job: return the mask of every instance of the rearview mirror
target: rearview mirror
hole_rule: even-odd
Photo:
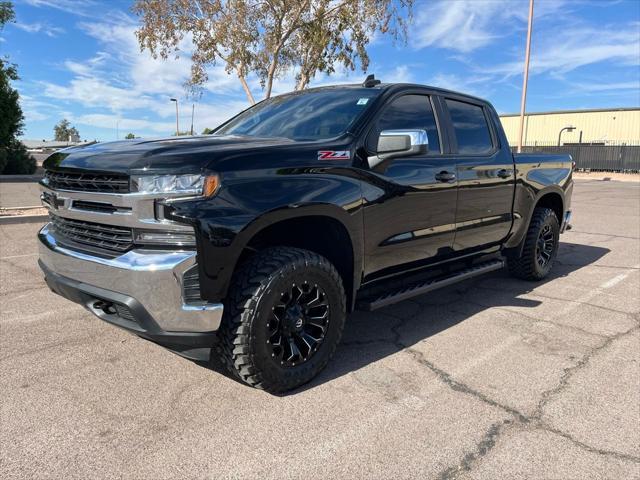
[[[424,154],[428,153],[428,139],[427,132],[421,128],[414,130],[385,130],[380,133],[377,146],[377,155],[368,158],[370,169],[384,161],[392,158]]]

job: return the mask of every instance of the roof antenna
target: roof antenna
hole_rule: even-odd
[[[369,74],[366,78],[362,85],[363,87],[368,88],[374,87],[376,85],[380,84],[381,82],[380,80],[376,80],[374,74]]]

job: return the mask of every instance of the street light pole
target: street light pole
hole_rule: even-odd
[[[175,98],[171,98],[170,101],[175,102],[176,110],[176,136],[180,136],[179,123],[178,102],[179,101]]]
[[[521,101],[520,119],[519,128],[517,152],[522,153],[522,141],[524,126],[524,118],[526,102],[530,56],[531,37],[532,31],[533,12],[534,0],[529,0],[529,11],[527,35],[523,81],[523,85]]]
[[[190,134],[192,137],[194,133],[193,133],[194,115],[195,104],[193,102],[192,104],[192,108],[191,125]]]
[[[575,130],[576,127],[571,125],[564,127],[559,131],[557,147],[561,145],[561,136],[563,132],[565,130],[570,132]]]

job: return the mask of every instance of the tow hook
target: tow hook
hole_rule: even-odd
[[[95,302],[94,301],[93,308],[97,310],[101,310],[106,314],[113,315],[117,313],[117,311],[113,303],[104,301],[103,300],[99,300]]]

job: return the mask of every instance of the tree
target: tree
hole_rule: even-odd
[[[13,64],[9,63],[7,57],[0,58],[0,173],[10,174],[15,173],[33,173],[36,167],[34,158],[29,155],[24,146],[17,138],[21,134],[24,123],[24,116],[19,104],[19,94],[10,84],[18,79],[17,67]],[[0,32],[6,23],[14,21],[15,16],[12,4],[8,2],[0,2]]]
[[[208,135],[212,133],[213,133],[214,129],[211,129],[207,127],[202,131],[202,135]]]
[[[58,124],[54,126],[54,138],[56,141],[67,142],[74,139],[79,139],[80,136],[78,131],[75,127],[71,127],[70,122],[66,119],[62,119]]]
[[[136,32],[141,50],[149,50],[154,58],[166,58],[180,55],[180,42],[188,35],[193,39],[191,74],[188,84],[196,92],[208,79],[206,68],[223,61],[227,74],[235,73],[251,103],[256,103],[247,80],[251,73],[257,76],[265,92],[265,99],[270,97],[275,79],[295,69],[296,73],[296,90],[304,89],[319,71],[331,75],[339,65],[354,71],[358,63],[365,72],[369,63],[367,48],[374,33],[389,34],[395,39],[405,39],[407,22],[411,19],[412,0],[143,0],[136,0],[132,10],[141,17],[141,26]]]
[[[136,137],[133,133],[129,133],[123,138],[128,139],[135,139]]]

